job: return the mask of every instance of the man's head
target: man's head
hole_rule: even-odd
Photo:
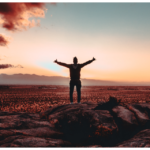
[[[74,57],[73,60],[74,64],[77,64],[78,62],[78,61],[77,57]]]

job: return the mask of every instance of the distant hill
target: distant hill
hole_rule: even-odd
[[[70,79],[68,77],[56,76],[41,76],[33,74],[16,74],[10,75],[4,74],[0,74],[0,84],[12,84],[29,85],[69,85],[69,83]],[[150,83],[142,82],[121,82],[109,81],[103,80],[85,79],[81,79],[83,87],[84,86],[117,86],[150,86]]]

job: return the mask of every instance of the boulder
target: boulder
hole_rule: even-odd
[[[122,106],[117,106],[113,108],[112,111],[113,114],[117,122],[118,127],[122,128],[124,130],[133,130],[135,126],[136,127],[138,124],[136,118],[133,112]]]
[[[0,140],[2,140],[6,138],[7,137],[14,135],[14,132],[9,130],[0,130]]]
[[[145,114],[146,112],[149,117],[150,119],[150,104],[148,103],[144,103],[138,104],[139,103],[136,104],[132,104],[133,107],[137,109],[141,112],[143,113],[144,112]]]
[[[102,141],[102,137],[110,137],[118,131],[117,125],[115,123],[113,119],[113,117],[108,110],[94,110],[95,106],[93,104],[90,107],[84,104],[72,104],[74,105],[69,105],[66,107],[65,108],[67,109],[57,108],[57,111],[53,111],[48,117],[51,124],[54,124],[55,128],[61,131],[64,135],[64,139],[69,141],[74,144],[78,144],[87,142],[87,140],[90,136],[90,140],[92,138],[99,137]]]
[[[148,122],[150,121],[149,118],[148,114],[145,108],[145,111],[143,108],[142,110],[142,105],[139,105],[139,108],[138,105],[130,104],[131,105],[127,105],[127,108],[134,113],[135,116],[137,120],[139,125],[142,126],[143,126]]]
[[[113,118],[113,117],[108,110],[95,110],[95,111],[98,115],[99,120],[99,124],[104,126],[112,130],[118,130],[117,127],[117,126]]]
[[[98,115],[99,121],[99,125],[98,125],[96,130],[95,133],[94,138],[95,142],[93,143],[97,144],[101,144],[103,146],[108,146],[113,145],[116,139],[116,137],[118,133],[118,128],[113,118],[113,117],[108,110],[95,110],[95,111]]]
[[[22,138],[16,139],[11,143],[17,145],[20,147],[59,147],[66,146],[70,146],[70,143],[62,140],[60,139],[43,138],[36,137],[24,137],[26,138]],[[12,146],[11,144],[10,146]]]
[[[19,135],[12,135],[14,136],[9,136],[5,138],[0,141],[0,146],[2,147],[6,147],[4,146],[8,147],[7,146],[9,147],[10,145],[14,140],[19,138],[21,136]]]
[[[56,132],[54,128],[46,127],[40,127],[36,128],[27,129],[17,130],[10,130],[13,132],[17,135],[17,134],[20,135],[20,134],[23,135],[38,137],[49,138],[47,137],[52,138],[57,138],[55,139],[60,138],[62,138],[63,134],[63,133],[57,131]]]
[[[133,135],[137,128],[138,127],[138,123],[136,118],[133,112],[122,106],[117,106],[112,109],[112,114],[114,117],[115,123],[117,124],[119,132],[118,133],[116,140],[117,142],[128,139],[129,138]]]
[[[49,147],[57,146],[58,147],[67,146],[71,146],[72,145],[68,142],[61,139],[63,135],[64,134],[60,132],[53,128],[53,126],[50,122],[42,120],[40,118],[38,114],[32,114],[16,113],[18,112],[11,114],[13,113],[8,113],[4,112],[6,113],[0,113],[4,115],[0,116],[0,146],[3,147]]]
[[[1,147],[7,147],[5,146],[10,147],[63,147],[61,146],[66,147],[72,145],[69,142],[61,140],[61,139],[44,138],[37,137],[23,136],[22,136],[13,136],[15,137],[11,137],[11,140],[7,138],[7,141],[6,139],[1,142],[2,143],[4,144],[1,144]]]
[[[56,129],[60,130],[64,135],[64,139],[68,141],[69,141],[74,144],[78,144],[82,142],[82,143],[86,142],[86,141],[89,136],[94,134],[94,131],[96,131],[96,127],[99,125],[99,121],[98,114],[95,112],[91,110],[87,110],[82,109],[78,110],[71,111],[69,114],[67,110],[62,112],[58,115],[58,114],[51,115],[49,116],[50,120],[50,122],[55,124]]]
[[[67,111],[68,113],[71,112],[76,111],[82,109],[88,109],[90,110],[96,108],[98,105],[94,103],[87,102],[83,102],[85,103],[79,104],[77,103],[64,105],[51,107],[45,111],[40,113],[40,117],[41,119],[43,118],[48,119],[48,116],[52,114],[54,115],[54,114],[58,115],[62,113],[60,112]]]
[[[109,101],[105,102],[99,102],[98,105],[94,110],[110,110],[114,107],[119,105],[120,101],[121,100],[117,100],[117,98],[110,96],[109,99]]]
[[[13,112],[0,112],[0,147],[113,147],[117,146],[122,147],[149,147],[150,135],[150,126],[149,122],[150,112],[150,104],[131,104],[124,107],[119,105],[118,100],[110,97],[111,101],[96,104],[91,102],[85,102],[82,104],[77,104],[79,103],[51,107],[44,112],[32,114],[33,113]]]
[[[52,127],[52,126],[49,122],[41,120],[38,120],[35,116],[35,120],[34,121],[34,117],[33,117],[28,114],[29,115],[21,114],[16,113],[15,115],[6,115],[0,116],[0,129],[28,129],[40,127],[46,127],[44,126]]]
[[[150,139],[150,129],[146,129],[144,130],[143,130],[138,133],[130,139],[121,143],[120,143],[116,146],[121,147],[150,147],[150,141],[149,143]]]

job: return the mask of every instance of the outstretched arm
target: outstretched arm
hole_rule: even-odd
[[[82,64],[81,63],[81,68],[84,67],[84,66],[89,64],[95,60],[94,56],[93,59],[86,62]]]
[[[59,62],[58,63],[57,59],[53,62],[56,63],[62,66],[69,68],[70,66],[70,65],[65,63]]]

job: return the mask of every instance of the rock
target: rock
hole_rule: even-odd
[[[108,110],[97,110],[95,111],[98,115],[99,121],[99,126],[103,126],[103,128],[107,129],[112,133],[110,133],[111,135],[114,131],[116,133],[118,130],[117,126],[113,118],[113,117]],[[109,136],[106,134],[105,132],[106,136]]]
[[[42,121],[40,121],[36,119],[35,121],[30,115],[26,115],[26,118],[23,114],[23,117],[21,113],[21,115],[18,115],[16,112],[16,115],[10,115],[4,116],[0,116],[1,123],[0,124],[0,129],[27,129],[41,127],[46,127],[44,126],[52,127],[52,126],[49,122],[45,121],[40,120]]]
[[[0,140],[2,140],[6,138],[7,137],[14,135],[14,132],[9,130],[0,130]]]
[[[140,104],[132,104],[133,107],[137,109],[141,112],[147,112],[147,113],[150,119],[150,104],[148,103],[142,103]]]
[[[109,102],[94,104],[96,103],[88,102],[81,104],[77,103],[52,107],[41,113],[37,113],[33,114],[29,113],[13,112],[0,112],[0,147],[112,147],[116,146],[123,147],[129,147],[142,146],[149,147],[150,129],[149,116],[150,118],[150,104],[134,104],[126,105],[126,107],[120,106],[116,98],[110,98]]]
[[[116,140],[118,142],[124,140],[125,140],[131,137],[134,133],[138,126],[138,123],[135,116],[133,112],[132,112],[126,108],[122,106],[117,106],[112,109],[112,113],[114,117],[115,123],[117,124],[119,132],[118,133]]]
[[[147,114],[150,120],[150,104],[146,103],[142,103],[140,104],[132,104],[132,108],[133,107],[141,112],[146,114],[146,116]]]
[[[127,130],[131,129],[130,130],[134,129],[134,126],[135,128],[138,124],[135,116],[134,113],[122,106],[117,106],[113,108],[112,111],[113,115],[116,117],[116,121],[117,121],[119,126],[122,126],[123,130]]]
[[[64,139],[69,141],[74,144],[78,144],[82,142],[83,143],[90,137],[108,137],[117,132],[117,126],[114,121],[112,116],[111,115],[108,110],[93,110],[85,105],[76,104],[72,105],[68,105],[66,109],[63,109],[63,111],[60,111],[58,107],[57,112],[54,112],[49,115],[49,121],[53,124],[55,124],[55,127],[59,130],[64,133]],[[104,135],[104,131],[106,131],[105,133]],[[96,107],[95,105],[94,109]]]
[[[18,136],[11,136],[1,141],[0,142],[0,147],[60,147],[65,146],[65,147],[69,146],[70,147],[71,145],[72,144],[67,141],[65,141],[61,139],[45,138],[36,137],[30,136],[20,135],[16,135]]]
[[[98,115],[99,121],[99,125],[97,126],[97,130],[95,132],[95,137],[94,137],[96,144],[100,144],[104,146],[108,146],[113,144],[114,143],[114,139],[116,139],[116,136],[118,132],[118,128],[113,118],[113,117],[108,110],[97,110],[95,111]]]
[[[17,145],[20,147],[57,147],[68,146],[72,145],[68,142],[64,141],[60,139],[55,139],[47,138],[43,139],[45,138],[33,137],[25,137],[23,138],[15,139],[12,144]],[[12,146],[11,144],[10,146]]]
[[[149,120],[148,113],[145,111],[139,111],[143,109],[138,109],[141,108],[136,106],[138,105],[127,105],[127,108],[134,113],[135,116],[140,126],[144,126]]]
[[[16,133],[14,134],[19,134],[24,135],[38,137],[42,137],[47,138],[45,137],[54,138],[62,138],[63,134],[63,133],[57,131],[56,132],[54,128],[46,127],[40,127],[38,128],[25,129],[19,130],[11,130]]]
[[[144,130],[143,130],[138,133],[133,137],[130,139],[119,144],[118,143],[118,147],[149,147],[150,145],[149,140],[150,142],[150,129],[146,129]]]
[[[113,117],[108,110],[97,110],[95,111],[98,115],[99,120],[99,124],[107,127],[113,130],[117,130],[117,126],[113,118]]]
[[[10,145],[15,139],[19,138],[20,136],[21,135],[17,135],[15,136],[9,136],[4,139],[0,141],[0,146],[3,147],[4,145],[5,144]],[[10,144],[9,144],[9,143],[10,143]]]
[[[99,120],[98,115],[97,113],[91,110],[87,110],[79,109],[81,110],[76,110],[69,113],[67,112],[69,111],[63,111],[61,114],[57,115],[50,115],[51,120],[50,121],[56,120],[58,121],[54,122],[56,128],[62,132],[64,133],[64,139],[68,141],[69,141],[74,144],[78,144],[82,142],[86,142],[86,141],[89,136],[90,135],[94,134],[94,132],[99,124]]]
[[[120,101],[121,100],[117,100],[117,98],[111,96],[110,95],[109,100],[108,102],[99,102],[98,105],[94,110],[110,110],[114,107],[119,105]]]
[[[49,144],[47,140],[45,139],[44,139],[37,137],[28,137],[24,138],[21,138],[14,140],[12,144],[18,145],[20,147],[47,147]]]
[[[41,120],[38,114],[34,114],[18,113],[9,113],[5,112],[0,114],[3,114],[0,117],[1,124],[0,122],[0,146],[3,147],[26,147],[31,146],[36,147],[41,146],[39,147],[48,146],[61,146],[65,145],[67,146],[69,142],[61,140],[61,139],[63,135],[61,132],[55,130],[50,122]],[[46,138],[51,138],[48,140],[46,140]],[[50,139],[53,138],[55,139]]]
[[[74,111],[81,109],[84,109],[82,108],[87,109],[93,109],[99,105],[96,104],[87,102],[83,102],[85,103],[79,104],[78,103],[72,104],[63,105],[59,106],[51,107],[45,111],[40,113],[40,117],[41,119],[44,118],[48,119],[48,116],[52,114],[57,114],[55,115],[59,114],[64,111],[67,111],[68,113]]]

